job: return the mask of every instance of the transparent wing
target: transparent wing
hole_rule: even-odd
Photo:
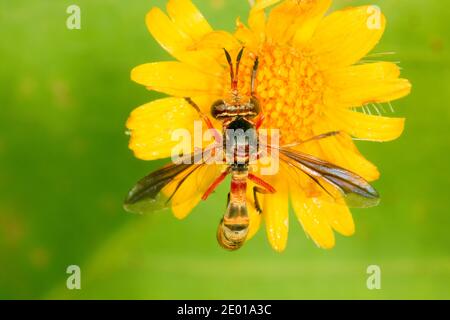
[[[305,190],[306,195],[311,197],[324,196],[334,202],[345,204],[350,207],[359,208],[377,206],[380,200],[378,192],[365,180],[361,177],[354,173],[325,161],[289,148],[279,148],[281,164],[288,169],[291,177],[297,185],[299,187]]]
[[[124,204],[125,210],[135,213],[143,214],[168,208],[174,205],[179,205],[191,201],[199,200],[203,194],[212,183],[221,173],[224,167],[220,165],[203,163],[197,164],[170,164],[162,168],[151,173],[139,181],[129,192]]]
[[[185,175],[181,174],[179,178],[175,182],[171,183],[162,190],[162,194],[167,197],[171,204],[177,206],[185,203],[189,201],[200,201],[200,199],[210,186],[220,175],[224,171],[225,166],[214,164],[201,164],[194,168]]]
[[[182,183],[182,177],[190,173],[196,166],[183,164],[177,165],[171,164],[151,173],[139,181],[137,183],[129,192],[124,204],[124,209],[130,212],[142,214],[163,209],[170,206],[170,200],[161,192],[164,187],[174,183],[177,185]]]

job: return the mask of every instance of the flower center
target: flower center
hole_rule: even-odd
[[[307,52],[301,52],[289,46],[283,47],[266,44],[260,51],[258,55],[260,60],[256,83],[256,94],[260,101],[265,117],[264,128],[280,129],[280,142],[284,144],[296,142],[312,137],[312,123],[320,116],[322,102],[324,83],[323,77],[316,64],[313,57],[309,56]],[[250,95],[250,81],[255,55],[249,52],[242,61],[239,79],[239,92],[243,95]]]

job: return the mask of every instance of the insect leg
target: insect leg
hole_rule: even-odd
[[[257,193],[264,194],[273,194],[270,191],[260,187],[254,186],[253,190],[254,204],[255,208],[260,215],[262,213],[262,209],[259,201],[257,195]]]
[[[255,98],[256,98],[256,81],[257,73],[259,65],[259,57],[256,57],[254,63],[252,71],[251,82],[251,96]],[[255,126],[256,130],[260,128],[263,122],[265,117],[261,110],[259,117],[255,122]]]
[[[261,126],[265,118],[265,116],[261,111],[260,115],[256,121],[254,125],[255,125],[255,129],[258,130]]]
[[[254,96],[256,95],[256,90],[255,86],[257,73],[259,65],[259,57],[256,57],[254,63],[252,71],[251,86],[251,95]]]
[[[197,104],[189,97],[185,97],[185,99],[197,112],[202,120],[211,131],[213,132],[216,142],[220,142],[222,138],[218,131],[216,130],[208,116],[202,112]]]
[[[281,146],[283,147],[293,147],[304,144],[310,142],[319,140],[330,137],[340,134],[340,131],[332,131],[319,135],[315,136],[306,140],[298,142],[296,142],[286,145]]]
[[[271,193],[275,193],[276,192],[275,188],[265,181],[258,177],[250,173],[248,174],[248,178],[256,184],[262,187]]]
[[[202,198],[202,200],[206,200],[209,196],[220,184],[226,177],[230,172],[231,170],[230,168],[226,168],[228,169],[222,173],[210,186],[203,195]]]

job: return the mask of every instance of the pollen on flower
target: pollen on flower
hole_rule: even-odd
[[[301,52],[289,46],[283,47],[265,44],[258,54],[260,62],[256,82],[256,95],[260,100],[265,117],[264,128],[279,129],[281,133],[281,143],[284,144],[306,139],[312,135],[311,125],[320,114],[321,110],[324,82],[322,75],[316,66],[314,59],[305,52]],[[252,69],[256,53],[248,52],[243,59],[239,78],[241,95],[250,95],[250,82]]]

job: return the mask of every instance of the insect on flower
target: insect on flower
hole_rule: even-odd
[[[223,172],[217,172],[212,183],[204,189],[202,199],[206,200],[209,195],[231,174],[231,183],[226,212],[221,219],[217,232],[218,243],[224,248],[230,250],[239,249],[245,243],[249,230],[249,216],[247,208],[247,189],[250,181],[254,184],[252,204],[261,215],[263,209],[260,204],[258,196],[262,194],[273,194],[278,191],[262,178],[252,173],[250,159],[258,159],[263,156],[261,149],[276,150],[282,165],[288,168],[291,173],[290,178],[296,183],[298,188],[302,188],[301,180],[306,177],[318,186],[328,197],[330,201],[353,207],[367,207],[377,205],[379,201],[379,194],[368,182],[358,175],[345,169],[294,149],[294,147],[310,142],[328,138],[340,133],[335,131],[322,134],[303,141],[292,142],[281,146],[268,144],[258,130],[264,122],[264,114],[255,90],[255,80],[258,72],[259,58],[255,57],[252,70],[250,83],[251,89],[249,97],[244,96],[238,91],[239,68],[244,49],[242,47],[237,56],[235,66],[228,51],[224,49],[230,69],[231,85],[230,96],[212,103],[211,116],[222,123],[222,133],[216,130],[207,114],[203,113],[197,104],[190,97],[184,98],[196,111],[207,127],[215,133],[215,145],[220,144],[220,156],[225,164]],[[124,205],[127,211],[139,213],[145,213],[181,204],[189,199],[183,195],[183,186],[192,174],[204,170],[209,166],[207,159],[196,163],[197,153],[182,155],[188,162],[170,164],[150,174],[139,181],[129,193]]]

